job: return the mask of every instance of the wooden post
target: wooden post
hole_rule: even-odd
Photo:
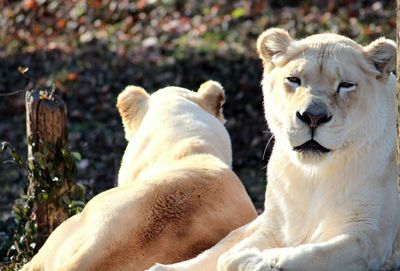
[[[399,166],[400,164],[400,143],[399,139],[400,133],[400,85],[400,0],[397,0],[397,7],[396,11],[397,15],[397,21],[396,25],[397,25],[396,29],[397,47],[397,66],[396,70],[397,78],[397,104],[398,108],[397,129],[397,162]],[[400,183],[400,181],[399,183],[400,178],[398,178],[398,184]]]
[[[47,92],[42,92],[36,90],[26,93],[26,119],[28,143],[28,156],[29,166],[34,167],[33,160],[40,156],[44,158],[44,164],[49,165],[50,168],[55,165],[57,173],[61,173],[65,172],[65,164],[60,164],[52,163],[60,149],[65,147],[67,143],[66,106],[62,99],[56,95],[49,97]],[[56,184],[54,181],[40,178],[29,177],[28,195],[36,195],[32,202],[32,218],[37,222],[39,231],[42,236],[44,241],[53,230],[62,222],[68,218],[68,211],[60,203],[63,196],[69,189],[71,180],[65,176],[61,182]],[[46,186],[50,189],[44,198],[36,197]],[[48,148],[49,144],[55,148]]]

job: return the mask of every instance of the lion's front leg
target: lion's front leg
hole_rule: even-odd
[[[311,271],[316,270],[323,271],[353,271],[378,270],[381,264],[379,260],[380,255],[376,255],[376,259],[368,259],[369,250],[368,242],[358,237],[347,235],[340,235],[326,242],[303,245],[296,247],[266,249],[261,251],[255,248],[242,250],[230,251],[220,257],[218,264],[218,271],[235,271],[274,270],[297,271]]]
[[[302,245],[294,248],[285,248],[278,252],[265,250],[264,255],[267,257],[272,254],[276,263],[275,266],[279,269],[287,271],[307,271],[316,270],[335,271],[339,270],[344,271],[353,271],[378,270],[382,262],[380,262],[383,257],[380,254],[379,248],[373,245],[374,248],[370,247],[371,243],[367,236],[356,236],[345,234],[335,237],[328,241],[319,243]],[[372,254],[374,258],[370,258]]]

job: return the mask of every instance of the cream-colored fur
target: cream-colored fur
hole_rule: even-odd
[[[117,106],[121,115],[127,138],[129,142],[124,155],[119,175],[118,187],[105,191],[89,201],[83,212],[62,223],[50,236],[37,255],[21,270],[72,271],[96,271],[117,270],[142,271],[157,262],[171,263],[191,258],[219,241],[232,230],[256,218],[256,212],[238,177],[231,171],[231,148],[229,136],[223,124],[222,105],[224,101],[224,91],[218,83],[209,81],[202,85],[197,93],[179,87],[167,87],[150,95],[142,88],[130,86],[123,91],[118,98]]]
[[[398,171],[395,158],[397,108],[396,99],[395,77],[390,71],[394,69],[396,57],[396,47],[393,41],[381,38],[364,47],[343,36],[332,34],[314,35],[301,40],[293,40],[283,29],[269,29],[259,37],[257,47],[264,66],[263,90],[266,119],[275,138],[275,144],[268,166],[268,185],[266,193],[265,210],[255,221],[233,232],[215,246],[192,260],[172,265],[156,265],[151,270],[172,270],[265,271],[270,270],[293,271],[340,271],[393,270],[400,267],[400,206],[397,184]],[[297,148],[312,138],[330,152],[324,152],[312,150],[302,151]],[[310,125],[301,119],[310,108],[319,113],[308,118]],[[324,121],[316,126],[310,120],[326,113]]]

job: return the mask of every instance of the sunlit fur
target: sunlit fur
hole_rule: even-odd
[[[364,47],[343,36],[332,34],[323,34],[311,36],[302,40],[293,40],[284,29],[269,29],[258,38],[258,51],[264,66],[263,88],[265,115],[275,139],[275,145],[268,165],[265,210],[255,221],[233,232],[215,246],[192,260],[168,266],[158,265],[149,270],[175,270],[262,271],[273,270],[296,271],[337,271],[394,270],[400,266],[400,246],[399,242],[400,204],[397,190],[396,139],[396,117],[397,113],[395,77],[390,71],[394,68],[396,57],[396,47],[393,41],[381,38]],[[296,117],[296,112],[304,109],[311,99],[318,99],[326,104],[332,116],[332,120],[319,126],[315,131],[315,140],[332,151],[326,153],[304,155],[292,150],[311,138],[310,128]],[[337,93],[338,83],[343,80],[357,82],[356,90],[345,93]],[[285,77],[295,76],[302,79],[302,85],[296,89],[284,83]]]
[[[91,199],[82,212],[64,222],[53,232],[39,252],[22,270],[27,271],[39,270],[50,271],[113,271],[117,270],[142,271],[158,262],[171,263],[191,258],[213,245],[234,229],[256,218],[256,212],[241,182],[231,169],[231,148],[229,136],[223,124],[222,105],[224,101],[224,91],[217,82],[209,81],[201,86],[197,93],[179,87],[168,87],[149,95],[142,87],[128,86],[118,97],[117,106],[121,116],[128,142],[119,173],[118,187],[106,191]]]

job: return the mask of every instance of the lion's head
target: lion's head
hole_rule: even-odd
[[[362,148],[370,144],[376,144],[387,131],[388,127],[394,128],[396,115],[395,81],[393,73],[396,61],[396,46],[393,41],[383,38],[378,39],[367,46],[363,47],[346,37],[334,34],[324,34],[314,35],[301,40],[293,40],[285,30],[274,28],[266,31],[259,36],[257,43],[258,53],[263,62],[264,70],[264,78],[262,82],[266,117],[270,128],[276,139],[277,143],[289,150],[294,158],[301,161],[314,161],[353,148]]]
[[[190,102],[194,103],[223,122],[225,122],[222,110],[225,99],[225,95],[223,87],[216,81],[209,80],[201,85],[197,92],[194,92],[184,88],[170,86],[159,90],[151,95],[149,95],[147,91],[141,87],[135,86],[127,86],[119,95],[117,101],[117,107],[121,117],[125,130],[125,136],[128,141],[140,126],[144,117],[149,110],[157,111],[174,107],[177,102]]]

